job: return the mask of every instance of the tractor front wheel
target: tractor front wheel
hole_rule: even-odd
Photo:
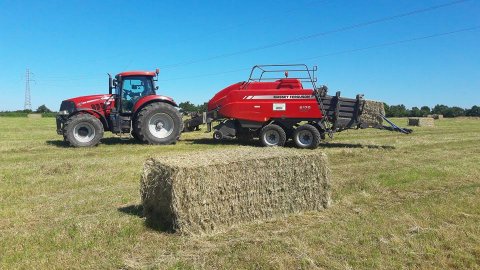
[[[71,146],[78,147],[89,147],[97,145],[100,141],[104,133],[104,129],[101,121],[97,118],[90,114],[76,114],[69,118],[66,122],[64,128],[64,140],[68,142]]]
[[[139,140],[151,144],[174,144],[179,139],[183,126],[182,117],[176,108],[169,104],[160,102],[153,103],[146,106],[138,113],[134,125],[134,132]]]
[[[260,132],[260,140],[263,146],[269,147],[274,146],[284,146],[284,145],[286,141],[286,134],[282,127],[279,126],[275,124],[270,124],[263,127]]]

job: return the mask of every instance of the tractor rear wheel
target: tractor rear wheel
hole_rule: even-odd
[[[296,129],[293,136],[293,140],[296,146],[300,148],[309,149],[313,149],[317,148],[320,142],[321,138],[320,132],[319,132],[317,128],[312,125],[308,124],[306,124],[301,126]]]
[[[175,107],[169,104],[161,102],[157,102],[145,106],[138,114],[133,125],[134,125],[134,132],[139,140],[151,144],[174,144],[178,140],[183,129],[183,124],[181,115]]]
[[[78,147],[89,147],[97,145],[103,137],[104,131],[103,125],[99,119],[88,113],[78,114],[74,115],[67,120],[64,127],[64,140],[68,142],[71,146]]]
[[[282,127],[279,126],[275,124],[270,124],[263,127],[260,132],[260,140],[263,146],[269,147],[274,146],[284,146],[284,145],[286,141],[286,134]]]

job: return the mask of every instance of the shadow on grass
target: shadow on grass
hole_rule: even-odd
[[[225,139],[221,141],[217,141],[213,139],[205,138],[200,139],[184,139],[183,141],[189,144],[195,144],[218,145],[230,145],[247,146],[262,147],[262,146],[259,140],[244,141],[240,141],[235,139]],[[348,143],[321,143],[318,147],[319,149],[324,148],[357,148],[380,149],[395,149],[395,146],[383,145],[369,145],[357,143],[358,144]],[[285,147],[292,148],[296,147],[293,141],[289,140],[285,145]]]
[[[228,145],[249,146],[261,147],[259,140],[244,141],[240,141],[236,139],[224,139],[220,141],[218,141],[214,139],[204,138],[200,138],[202,139],[181,139],[181,141],[183,141],[187,143],[188,144],[195,144],[216,145]]]
[[[139,217],[139,218],[143,218],[144,217],[143,212],[143,206],[141,205],[127,205],[129,206],[125,206],[117,208],[118,211],[123,213],[126,214]]]
[[[160,232],[171,233],[176,233],[173,229],[173,223],[169,219],[161,218],[163,217],[158,217],[158,219],[152,218],[151,217],[145,219],[145,226],[150,229]],[[117,208],[118,211],[122,213],[134,216],[141,218],[145,217],[144,213],[144,209],[142,205],[127,205],[129,206],[125,206]]]
[[[145,144],[133,138],[125,139],[123,139],[119,137],[110,137],[106,138],[102,138],[100,142],[102,143],[100,144],[111,145],[124,144],[128,145],[143,144]]]
[[[58,147],[69,147],[69,144],[66,142],[62,140],[48,140],[45,142],[49,145],[55,146]]]
[[[394,146],[386,145],[369,145],[363,144],[339,143],[321,143],[319,146],[319,148],[359,148],[378,149],[395,149],[395,147]]]
[[[132,138],[130,139],[124,139],[117,137],[110,137],[108,138],[103,138],[100,140],[100,144],[109,145],[121,145],[119,144],[127,145],[131,145],[142,144],[142,143]],[[66,147],[70,147],[69,143],[62,140],[47,140],[46,143],[53,146],[65,148]]]

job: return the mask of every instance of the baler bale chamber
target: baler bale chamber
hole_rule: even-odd
[[[212,132],[212,122],[220,122],[213,129],[213,139],[220,140],[226,138],[237,138],[241,140],[248,140],[258,137],[264,146],[283,146],[287,140],[292,139],[298,148],[316,148],[321,140],[325,139],[327,135],[332,139],[334,133],[349,129],[378,128],[410,134],[411,130],[400,128],[384,117],[383,103],[365,100],[360,93],[354,98],[341,97],[339,90],[335,95],[328,95],[328,88],[324,86],[317,87],[315,73],[318,67],[309,68],[303,64],[292,65],[258,65],[253,67],[248,80],[231,85],[218,92],[208,103],[207,112],[195,115],[184,123],[185,131],[197,129],[200,124],[207,124],[207,131]],[[390,126],[383,125],[384,119]],[[311,85],[311,88],[304,88],[304,85]]]

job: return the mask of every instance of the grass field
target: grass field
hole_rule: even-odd
[[[234,143],[210,144],[210,134],[199,132],[185,134],[176,146],[149,146],[113,137],[105,138],[100,146],[87,149],[67,148],[55,133],[54,119],[0,118],[0,269],[116,268],[219,269],[368,269],[431,268],[480,269],[480,119],[448,119],[436,121],[436,128],[417,128],[411,136],[376,130],[348,131],[340,134],[332,141],[315,151],[325,151],[329,156],[333,177],[333,206],[326,211],[295,216],[285,219],[239,226],[211,236],[188,237],[156,231],[146,227],[140,213],[139,182],[143,161],[150,156],[174,155],[181,152],[238,146]],[[396,119],[398,124],[404,125],[405,119]]]

